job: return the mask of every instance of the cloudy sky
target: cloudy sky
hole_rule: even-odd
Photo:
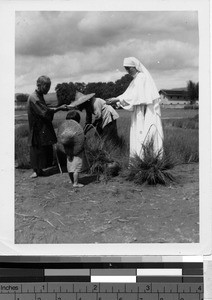
[[[16,92],[23,92],[30,93],[34,90],[37,77],[41,75],[48,75],[52,81],[51,93],[59,82],[82,82],[115,81],[125,74],[122,64],[124,57],[135,56],[147,67],[155,80],[158,89],[185,87],[188,80],[199,81],[198,74],[199,41],[198,24],[198,14],[194,11],[109,11],[71,11],[30,11],[16,11],[15,40],[15,77]]]

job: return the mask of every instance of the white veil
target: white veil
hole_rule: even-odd
[[[153,79],[149,72],[144,66],[137,58],[133,57],[127,57],[129,58],[125,58],[123,64],[124,67],[135,67],[137,70],[145,75],[145,77],[144,84],[139,88],[143,90],[142,91],[138,91],[138,94],[140,98],[142,95],[142,99],[137,99],[136,103],[139,100],[145,101],[148,104],[152,103],[154,99],[155,100],[158,99],[160,96],[158,92],[157,88]]]

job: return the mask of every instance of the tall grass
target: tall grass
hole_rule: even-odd
[[[199,116],[198,114],[193,117],[194,118],[177,119],[173,119],[163,120],[163,123],[167,124],[165,125],[170,125],[174,127],[182,128],[187,129],[198,129],[199,127]]]
[[[188,104],[184,106],[184,110],[185,109],[189,110],[192,109],[198,110],[199,109],[199,105],[197,104]]]
[[[173,161],[177,164],[189,163],[194,162],[198,162],[199,160],[199,143],[198,130],[187,129],[171,127],[172,128],[168,127],[164,129],[164,152],[170,156]]]
[[[91,172],[98,172],[103,174],[106,172],[108,164],[115,162],[124,170],[128,169],[129,159],[129,141],[130,119],[130,114],[122,114],[118,120],[117,124],[118,126],[118,131],[120,138],[118,145],[115,144],[110,141],[99,139],[93,134],[87,136],[87,142],[86,151],[91,164]],[[175,165],[178,164],[198,162],[199,160],[199,145],[198,130],[196,124],[194,127],[197,129],[191,129],[186,125],[189,121],[198,123],[197,116],[196,118],[186,119],[181,119],[180,122],[185,125],[179,127],[177,123],[173,123],[171,127],[167,119],[164,123],[164,161],[159,162],[156,158],[154,162],[157,169],[159,169],[159,164],[162,163],[163,166],[171,163]],[[30,168],[29,151],[27,140],[29,132],[27,124],[16,126],[15,133],[15,157],[18,167],[23,168]],[[55,121],[55,128],[60,121],[58,117]],[[84,118],[81,119],[84,123]]]
[[[98,136],[93,135],[92,137],[91,137],[87,140],[85,149],[86,153],[90,166],[90,172],[91,174],[95,174],[99,176],[103,174],[106,180],[111,177],[114,176],[118,175],[121,166],[120,161],[121,154],[122,152],[123,154],[125,145],[122,138],[121,140],[121,137],[119,143],[114,144],[114,140],[109,140],[103,139]]]
[[[23,168],[25,169],[30,168],[30,164],[29,149],[28,141],[29,129],[28,124],[23,124],[25,125],[20,125],[16,127],[15,132],[15,156],[16,166],[19,168]]]
[[[123,175],[127,180],[132,181],[137,184],[147,183],[151,185],[161,184],[165,184],[170,181],[174,181],[174,177],[170,171],[174,166],[174,162],[169,155],[162,153],[162,150],[157,153],[154,153],[153,148],[153,142],[143,145],[143,157],[141,158],[137,155],[130,159],[130,163],[128,168]]]

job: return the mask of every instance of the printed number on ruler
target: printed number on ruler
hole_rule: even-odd
[[[149,283],[81,283],[16,283],[5,283],[1,284],[0,293],[0,300],[203,300],[203,284],[191,283]]]

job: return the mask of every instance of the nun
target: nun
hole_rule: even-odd
[[[116,104],[126,110],[131,112],[130,141],[130,157],[138,156],[142,159],[144,155],[144,147],[151,142],[152,144],[154,154],[161,157],[163,153],[163,132],[161,120],[161,115],[159,101],[160,103],[160,97],[154,81],[148,70],[144,66],[136,57],[129,57],[124,59],[123,65],[128,73],[134,78],[124,93],[115,98],[107,99],[108,104]]]

